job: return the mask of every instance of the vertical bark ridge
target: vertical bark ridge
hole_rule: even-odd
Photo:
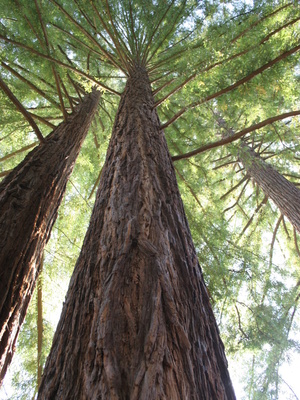
[[[171,160],[156,111],[149,81],[145,70],[137,66],[129,78],[119,106],[90,224],[70,284],[66,300],[45,368],[38,399],[128,399],[133,400],[180,399],[235,399],[229,376],[223,347],[205,287],[181,201]]]
[[[101,92],[93,91],[84,100],[66,122],[61,124],[37,147],[31,152],[25,158],[0,184],[0,384],[13,355],[16,340],[30,301],[39,271],[39,267],[44,247],[47,241],[56,218],[58,209],[65,191],[66,185],[93,117],[96,111]]]

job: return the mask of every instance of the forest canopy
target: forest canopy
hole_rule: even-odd
[[[299,327],[300,265],[299,148],[300,8],[297,1],[194,1],[94,0],[33,0],[1,0],[0,37],[0,101],[1,105],[0,130],[0,177],[4,179],[57,126],[69,117],[87,93],[96,87],[101,93],[98,109],[79,155],[49,241],[44,252],[43,268],[19,338],[16,355],[2,389],[2,398],[8,390],[12,399],[27,399],[35,396],[38,380],[48,352],[69,281],[88,226],[119,102],[128,77],[136,64],[141,65],[147,70],[155,100],[155,104],[167,142],[199,261],[232,372],[238,368],[239,382],[245,399],[297,399],[300,395],[283,371],[288,362],[299,356]],[[295,194],[289,198],[288,190]]]

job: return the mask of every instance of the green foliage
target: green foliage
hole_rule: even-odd
[[[43,276],[44,316],[45,324],[43,358],[47,353],[66,289],[82,243],[93,205],[95,190],[102,168],[119,99],[127,77],[136,62],[148,69],[161,122],[167,126],[165,132],[171,156],[184,154],[220,139],[229,132],[237,132],[269,118],[293,110],[299,110],[299,51],[299,26],[300,10],[297,4],[276,0],[253,2],[208,0],[201,2],[190,0],[147,1],[143,0],[105,1],[23,0],[1,2],[0,35],[0,77],[35,120],[42,134],[46,135],[66,117],[79,102],[81,97],[95,85],[102,91],[99,110],[80,153],[47,248]],[[240,141],[174,162],[181,193],[199,259],[227,352],[231,360],[240,360],[241,369],[246,371],[243,377],[244,395],[247,399],[282,399],[293,395],[281,377],[281,369],[292,353],[299,349],[299,343],[293,339],[299,331],[299,236],[271,202],[265,200],[265,195],[247,176],[239,160]],[[271,124],[247,134],[242,140],[282,174],[299,186],[299,117],[294,117]],[[16,166],[37,141],[32,128],[15,104],[0,90],[1,113],[0,124],[0,177]],[[11,398],[19,399],[32,398],[36,388],[36,306],[34,298],[19,338],[16,360],[12,365],[14,393]],[[220,125],[220,115],[224,123]]]

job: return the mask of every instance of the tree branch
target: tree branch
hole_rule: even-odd
[[[42,134],[37,125],[30,114],[16,97],[5,83],[0,76],[0,86],[1,88],[11,101],[22,114],[31,126],[33,129],[40,143],[44,143],[45,141],[44,136],[43,138]]]
[[[0,162],[2,162],[8,159],[13,157],[18,154],[26,151],[38,145],[39,142],[35,142],[31,144],[23,147],[22,148],[15,151],[1,158],[0,157]]]
[[[245,77],[241,79],[235,83],[215,93],[210,95],[203,99],[197,102],[192,103],[189,105],[184,107],[179,111],[167,122],[161,126],[161,129],[165,129],[179,118],[187,111],[205,103],[220,96],[229,92],[235,89],[239,86],[249,81],[266,70],[270,68],[278,62],[282,60],[300,50],[300,44],[287,51],[283,53],[279,56],[254,71]]]
[[[286,113],[281,114],[267,119],[242,130],[229,137],[227,137],[218,141],[209,143],[197,149],[190,152],[172,157],[172,161],[176,161],[194,156],[208,150],[233,142],[249,133],[262,128],[267,125],[271,124],[277,121],[290,117],[295,116],[300,114],[300,110],[297,110]]]
[[[6,69],[12,74],[15,76],[30,87],[32,89],[43,97],[60,110],[61,110],[60,105],[48,95],[43,91],[40,89],[27,79],[25,78],[7,64],[5,62],[1,61],[1,66]]]
[[[23,48],[36,55],[43,58],[55,63],[82,76],[89,80],[93,82],[100,87],[107,91],[119,96],[122,94],[118,92],[113,89],[112,89],[98,81],[93,77],[85,72],[80,70],[65,63],[48,55],[42,53],[38,51],[31,47],[24,44],[8,38],[2,35],[0,35],[0,39],[17,46]]]

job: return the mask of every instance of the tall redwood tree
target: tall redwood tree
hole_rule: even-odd
[[[44,247],[47,242],[66,188],[67,183],[99,102],[100,92],[95,90],[88,94],[67,121],[62,123],[37,147],[1,182],[0,189],[0,383],[3,378],[12,358],[16,341],[33,292],[38,274]]]
[[[74,103],[73,95],[90,81],[103,89],[103,114],[98,119],[99,130],[93,132],[97,151],[99,142],[107,143],[107,131],[119,108],[104,169],[100,150],[96,170],[92,192],[102,178],[89,230],[71,282],[68,296],[41,387],[40,398],[152,398],[234,398],[222,345],[210,306],[184,214],[162,129],[167,129],[168,146],[174,160],[198,154],[195,148],[202,144],[207,149],[227,143],[210,143],[214,126],[211,122],[204,104],[216,105],[222,98],[230,116],[246,111],[253,115],[248,120],[264,126],[284,117],[300,115],[291,104],[283,109],[284,115],[278,116],[281,86],[277,81],[269,96],[265,122],[257,112],[258,94],[271,87],[269,77],[275,72],[280,76],[297,65],[297,54],[300,49],[298,37],[293,33],[299,17],[292,2],[262,2],[254,7],[247,2],[202,2],[181,0],[149,1],[114,0],[70,1],[65,0],[35,1],[18,0],[5,8],[8,18],[0,21],[0,38],[5,58],[0,67],[3,79],[16,89],[24,84],[45,98],[34,108],[26,90],[19,90],[22,102],[28,112],[23,114],[45,124],[53,123],[53,107],[67,113]],[[245,299],[245,290],[254,298],[252,281],[244,271],[235,274],[236,262],[244,262],[247,249],[242,250],[242,260],[235,260],[236,248],[230,240],[231,226],[221,216],[221,205],[218,201],[219,185],[213,187],[214,197],[207,192],[213,179],[207,173],[215,163],[213,157],[178,163],[178,175],[191,195],[185,198],[188,212],[194,213],[193,198],[204,211],[194,215],[191,221],[198,252],[206,269],[211,292],[214,299],[222,299],[222,314],[234,304],[241,287],[241,297]],[[256,327],[252,328],[253,314],[245,319],[236,306],[236,318],[227,318],[231,341],[263,349],[266,335],[264,329],[255,337]],[[246,113],[240,124],[240,136],[253,131],[249,126]],[[72,230],[61,226],[65,237],[69,239]],[[156,108],[163,120],[160,126],[156,113]],[[86,154],[87,158],[94,154],[91,146]],[[209,275],[212,269],[215,277],[213,285]],[[123,94],[120,106],[117,96]],[[86,168],[84,182],[90,173]],[[285,307],[280,298],[279,309]]]
[[[224,351],[197,259],[177,186],[175,174],[164,136],[154,105],[154,101],[146,70],[137,64],[131,71],[119,106],[90,224],[72,279],[40,387],[39,399],[173,399],[235,399],[229,375]]]

